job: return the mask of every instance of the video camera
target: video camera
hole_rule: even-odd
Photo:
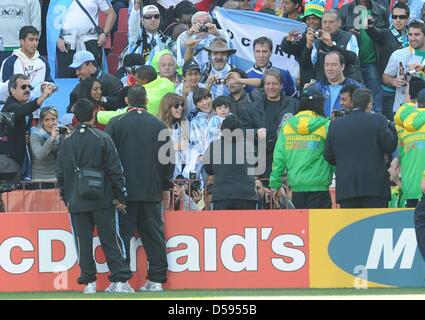
[[[195,171],[190,171],[189,174],[189,178],[191,181],[190,188],[191,192],[195,191],[199,191],[201,187],[201,184],[199,180],[197,180],[197,172]]]

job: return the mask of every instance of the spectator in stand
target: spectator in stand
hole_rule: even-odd
[[[385,158],[385,154],[394,152],[397,147],[397,132],[393,125],[382,115],[371,113],[373,101],[373,96],[369,89],[361,88],[355,91],[352,96],[354,108],[347,116],[336,119],[331,122],[326,140],[324,156],[329,163],[336,166],[336,202],[340,204],[341,208],[386,208],[391,197],[389,180]]]
[[[183,0],[178,3],[174,8],[173,12],[174,18],[168,22],[168,24],[164,27],[163,32],[167,37],[172,37],[175,29],[179,24],[185,24],[188,29],[192,27],[191,22],[192,16],[198,11],[192,2],[187,0]]]
[[[204,168],[207,173],[214,176],[214,183],[212,187],[212,192],[213,210],[255,210],[257,207],[257,196],[255,186],[255,171],[252,167],[249,171],[250,166],[254,167],[256,163],[254,156],[254,146],[249,147],[247,144],[252,142],[245,140],[244,135],[240,121],[236,115],[230,114],[224,120],[221,127],[222,136],[217,140],[211,142],[203,157]],[[237,151],[242,149],[244,150],[242,154]]]
[[[282,0],[281,3],[281,7],[276,13],[276,15],[281,16],[281,17],[290,19],[303,22],[302,18],[302,13],[304,10],[301,0]]]
[[[32,181],[36,182],[37,180],[47,182],[42,184],[42,188],[55,188],[56,174],[55,168],[57,155],[60,145],[63,139],[68,132],[67,128],[59,126],[58,121],[58,111],[53,107],[48,106],[42,108],[40,112],[40,120],[37,126],[31,128],[30,142],[30,146],[32,162]],[[49,180],[54,182],[52,183],[48,183]],[[65,131],[61,133],[60,129]]]
[[[204,70],[207,64],[210,60],[208,54],[203,48],[212,44],[210,43],[217,37],[221,37],[225,39],[228,39],[226,32],[217,29],[210,14],[204,11],[199,11],[194,14],[191,19],[191,28],[185,32],[182,33],[177,40],[177,64],[182,65],[193,58],[201,66],[201,70]],[[190,51],[187,54],[186,51]]]
[[[96,120],[96,116],[99,111],[103,111],[104,109],[101,104],[102,92],[102,86],[99,80],[92,78],[88,78],[81,81],[78,100],[83,99],[87,99],[92,102],[94,106],[94,110],[95,118]],[[101,130],[105,130],[105,126],[100,124],[96,121],[95,122],[96,127]]]
[[[253,47],[255,63],[252,68],[246,71],[247,77],[250,78],[256,78],[263,79],[265,70],[272,68],[272,64],[270,60],[273,50],[273,43],[271,39],[267,37],[261,37],[254,40]],[[295,97],[297,94],[297,90],[290,74],[287,70],[274,68],[279,71],[283,80],[283,92],[285,96],[291,97]],[[246,90],[250,93],[256,88],[252,86],[248,86]],[[259,94],[263,94],[263,90],[260,90]]]
[[[281,197],[282,178],[285,171],[287,172],[288,180],[288,184],[292,191],[292,201],[297,209],[328,208],[332,207],[331,196],[330,198],[329,187],[332,181],[333,172],[332,167],[323,157],[323,152],[325,145],[326,134],[328,129],[330,120],[324,116],[324,102],[325,98],[320,90],[312,86],[302,90],[299,112],[282,126],[274,151],[273,160],[273,170],[270,177],[270,186],[274,191],[274,200],[277,202]]]
[[[98,80],[102,86],[102,90],[101,105],[107,110],[115,110],[121,107],[120,91],[123,87],[121,81],[114,76],[101,70],[98,66],[92,53],[87,51],[79,51],[74,55],[73,62],[69,67],[75,70],[75,72],[81,83],[85,79],[92,77]],[[72,106],[78,99],[80,87],[79,83],[73,90],[70,95],[70,104],[68,107],[68,112]]]
[[[206,84],[200,82],[201,74],[201,69],[199,65],[196,61],[192,59],[184,64],[182,68],[183,72],[183,77],[182,75],[183,80],[177,88],[176,87],[175,93],[185,98],[186,106],[186,116],[196,111],[196,106],[193,100],[193,92],[198,88],[205,88]]]
[[[376,42],[373,41],[368,34],[365,27],[356,25],[357,24],[354,12],[356,4],[366,7],[367,11],[367,19],[380,29],[389,27],[389,16],[388,7],[384,7],[372,0],[356,0],[342,6],[340,11],[341,15],[343,29],[352,32],[357,36],[359,44],[359,50],[358,55],[363,79],[365,86],[373,92],[374,99],[374,104],[373,111],[380,113],[382,112],[383,96],[383,90],[381,86],[381,80],[382,78],[377,65],[377,54],[379,50],[376,46]],[[366,19],[365,14],[362,13],[362,19]]]
[[[407,87],[407,72],[413,70],[420,71],[423,67],[423,63],[425,56],[425,24],[420,21],[414,21],[408,25],[408,35],[410,46],[394,51],[391,55],[382,77],[383,83],[391,87],[395,88],[396,92],[392,111],[396,113],[400,106],[404,101],[408,92]]]
[[[231,49],[228,45],[227,41],[223,38],[217,38],[213,40],[209,46],[205,46],[203,49],[208,52],[209,59],[210,59],[205,68],[202,72],[200,81],[206,83],[210,89],[211,93],[215,96],[223,95],[228,96],[229,94],[228,88],[225,86],[226,79],[232,67],[228,62],[230,56],[236,53],[236,49]]]
[[[138,53],[142,55],[147,65],[149,65],[154,55],[158,52],[164,49],[171,49],[171,39],[163,34],[159,29],[161,16],[157,6],[153,5],[145,5],[141,11],[142,0],[135,0],[134,7],[130,14],[129,21],[129,34],[128,32],[129,53]]]
[[[300,88],[303,88],[305,83],[309,83],[311,79],[315,79],[315,73],[310,61],[309,63],[303,63],[301,56],[307,43],[306,35],[308,30],[315,31],[321,29],[321,20],[324,10],[324,2],[321,0],[312,0],[305,3],[305,8],[304,13],[302,16],[302,21],[306,23],[308,29],[301,35],[296,31],[290,31],[287,37],[284,37],[282,44],[283,51],[290,55],[293,55],[300,65]]]
[[[340,96],[340,104],[345,114],[351,112],[353,108],[352,98],[352,94],[353,94],[355,90],[359,88],[359,86],[355,84],[345,84],[341,89],[339,94]]]
[[[203,155],[210,143],[208,132],[208,126],[214,114],[212,106],[212,95],[206,88],[199,88],[194,91],[193,98],[194,102],[197,107],[197,111],[193,114],[189,116],[190,122],[189,130],[190,138],[189,137],[190,145],[190,151],[189,160],[184,169],[183,174],[184,178],[189,178],[190,171],[196,171],[197,173],[196,179],[202,180],[202,165],[201,160]]]
[[[369,20],[368,28],[365,30],[371,39],[377,46],[377,54],[376,56],[379,73],[383,74],[390,58],[391,54],[395,51],[409,46],[408,30],[407,26],[409,19],[410,9],[405,3],[397,2],[392,9],[391,24],[389,28],[385,28],[379,29]],[[395,89],[382,83],[383,91],[383,105],[382,112],[389,120],[393,121],[393,107],[395,96]]]
[[[357,40],[355,35],[350,32],[341,30],[342,20],[338,10],[331,9],[323,12],[321,23],[322,29],[318,30],[308,29],[306,36],[307,42],[301,57],[303,65],[307,66],[311,63],[314,68],[316,80],[325,80],[324,67],[324,61],[326,54],[332,51],[340,51],[343,55],[346,62],[346,66],[344,71],[344,75],[358,81],[362,81],[362,76],[358,57],[359,49]]]
[[[32,113],[41,106],[46,99],[51,96],[54,91],[54,86],[51,84],[46,84],[42,90],[42,95],[38,98],[28,103],[30,96],[30,82],[28,77],[22,74],[15,74],[9,81],[8,86],[10,95],[3,107],[2,112],[10,112],[14,114],[14,126],[7,131],[0,141],[0,156],[3,165],[8,164],[16,169],[18,174],[24,163],[25,155],[27,146],[26,137],[26,132],[29,127],[28,124],[32,122]],[[17,177],[17,181],[19,181],[19,174]]]
[[[121,80],[121,81],[124,87],[125,86],[134,85],[136,80],[136,70],[138,69],[145,64],[145,62],[141,54],[129,54],[124,57],[123,66],[115,73],[115,77],[116,77]]]
[[[83,51],[87,51],[91,52],[99,66],[102,66],[103,54],[103,47],[116,19],[116,15],[108,0],[80,0],[81,7],[75,0],[71,3],[64,18],[62,29],[58,38],[56,54],[57,58],[58,78],[70,78],[75,77],[74,71],[68,67],[71,63],[76,52]],[[101,10],[106,16],[106,21],[103,30],[99,28],[99,14]],[[81,8],[84,7],[87,13]]]
[[[39,32],[34,26],[25,26],[20,29],[19,35],[20,49],[15,49],[12,55],[5,60],[1,66],[1,70],[0,70],[2,81],[7,87],[7,83],[14,74],[25,74],[30,80],[30,85],[34,88],[31,93],[30,100],[36,99],[40,94],[42,90],[41,89],[42,84],[46,82],[53,82],[50,75],[50,68],[46,59],[38,54],[37,48],[39,37]],[[0,100],[6,100],[9,95],[7,91],[6,94],[0,96]]]
[[[253,96],[246,91],[246,84],[243,83],[247,77],[246,73],[239,69],[235,68],[230,71],[226,84],[230,92],[229,96],[230,102],[230,111],[240,117],[244,109],[247,109],[248,105],[254,102]]]
[[[34,26],[37,30],[41,30],[41,9],[39,0],[2,0],[0,4],[0,8],[2,20],[2,26],[0,29],[0,63],[10,55],[11,55],[14,49],[19,49],[20,45],[20,39],[19,34],[22,27],[27,26]]]
[[[211,142],[220,138],[221,132],[221,127],[223,122],[230,112],[230,101],[227,97],[223,96],[219,96],[213,100],[213,107],[215,114],[212,118],[208,125],[209,142]]]
[[[324,113],[327,117],[331,116],[334,111],[342,109],[340,98],[340,91],[344,85],[351,84],[355,85],[358,87],[363,87],[363,84],[353,79],[344,76],[344,70],[346,65],[344,57],[341,52],[337,51],[332,51],[326,54],[324,62],[325,80],[316,82],[314,86],[319,89],[326,98],[325,102]]]
[[[255,101],[255,103],[248,106],[242,113],[241,120],[242,124],[245,129],[256,129],[256,141],[265,139],[266,145],[265,164],[265,172],[259,177],[264,178],[268,178],[272,169],[273,153],[279,131],[282,124],[286,118],[296,113],[298,109],[298,101],[282,94],[283,82],[280,71],[273,68],[265,71],[264,76],[264,88],[265,94]]]
[[[189,152],[189,124],[185,116],[185,109],[184,98],[174,93],[167,93],[161,100],[159,117],[172,132],[172,140],[175,153],[175,160],[174,179],[181,175],[185,166]]]
[[[186,194],[186,187],[187,185],[183,176],[177,176],[174,184],[173,191],[173,195],[174,211],[182,211],[180,210],[189,211],[198,211],[200,210],[197,205],[197,204],[194,199],[193,199]]]
[[[177,86],[181,83],[181,78],[177,71],[176,59],[171,51],[165,49],[155,54],[151,64],[162,78],[166,78]]]

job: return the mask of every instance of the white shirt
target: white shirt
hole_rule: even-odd
[[[415,50],[410,46],[405,48],[396,50],[392,54],[385,69],[384,73],[392,77],[396,77],[398,75],[400,67],[399,66],[400,62],[402,62],[403,67],[406,73],[408,70],[408,65],[414,63],[419,63],[423,64],[425,61],[419,56],[415,55]],[[395,100],[393,106],[393,111],[396,112],[404,101],[407,92],[402,92],[407,90],[405,86],[396,88]]]
[[[88,17],[74,0],[69,7],[65,17],[64,22],[62,29],[63,33],[68,34],[72,34],[76,31],[78,35],[83,35],[80,40],[86,41],[90,40],[97,39],[97,33],[95,28],[93,24]],[[97,25],[99,25],[99,10],[104,12],[108,10],[111,6],[108,0],[80,0],[80,2],[87,11],[91,16]]]

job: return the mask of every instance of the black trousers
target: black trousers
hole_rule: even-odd
[[[129,252],[130,246],[130,241],[135,231],[139,232],[143,246],[145,250],[149,264],[147,278],[151,281],[161,283],[167,282],[167,263],[166,246],[164,232],[164,224],[160,202],[127,202],[127,213],[120,216],[120,232],[124,241],[126,251]],[[127,263],[130,264],[130,253],[126,258]]]
[[[341,200],[339,202],[341,208],[387,208],[389,199],[378,197],[357,197],[353,198]]]
[[[241,200],[222,200],[220,201],[213,201],[213,210],[256,210],[257,208],[257,201]]]
[[[110,208],[87,212],[79,213],[71,213],[71,221],[77,249],[81,274],[77,281],[80,284],[87,284],[96,280],[96,273],[97,273],[95,261],[93,255],[93,235],[94,227],[96,225],[101,245],[106,257],[107,264],[110,271],[109,280],[112,282],[124,282],[131,278],[132,274],[129,266],[125,260],[124,244],[117,230],[118,224],[118,219],[117,214],[114,208]]]
[[[296,209],[321,209],[332,208],[332,203],[329,191],[324,191],[322,192],[319,191],[315,192],[292,192],[292,202]]]
[[[57,64],[58,70],[57,69],[58,74],[58,78],[75,78],[76,74],[75,69],[68,68],[72,63],[73,57],[76,51],[75,50],[71,50],[67,53],[62,52],[56,47]],[[92,52],[99,66],[102,66],[102,51],[103,53],[102,47],[97,46],[97,40],[92,40],[85,42],[86,50]]]
[[[423,196],[418,203],[415,210],[414,215],[414,222],[417,241],[418,247],[423,259],[425,259],[425,196]]]

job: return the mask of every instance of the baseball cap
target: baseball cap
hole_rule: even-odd
[[[160,14],[159,9],[154,5],[147,5],[143,7],[143,10],[142,14],[145,15],[148,13],[153,13]]]
[[[74,54],[73,58],[73,62],[70,66],[69,64],[69,68],[73,68],[76,69],[80,67],[83,64],[87,62],[95,61],[95,57],[94,56],[91,52],[84,50],[80,51],[78,51]]]
[[[189,71],[195,69],[201,70],[200,66],[196,61],[192,59],[184,64],[182,68],[183,72],[183,76],[184,75]]]
[[[320,98],[324,99],[325,97],[322,93],[316,86],[312,85],[304,89],[301,94],[301,98],[305,98],[311,100],[318,98]]]

